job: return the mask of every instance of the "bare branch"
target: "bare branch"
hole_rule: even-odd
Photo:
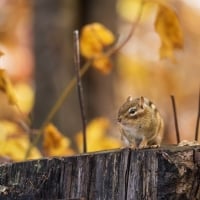
[[[132,21],[132,25],[130,31],[127,36],[118,46],[116,45],[117,46],[111,49],[111,50],[107,52],[107,55],[111,56],[112,55],[116,53],[122,49],[127,43],[131,38],[139,24],[141,20],[142,15],[143,11],[142,13],[144,5],[146,2],[143,0],[141,3],[138,13],[136,20],[133,23]]]
[[[80,107],[82,121],[83,133],[83,152],[85,153],[87,152],[87,148],[86,131],[86,117],[84,104],[83,89],[81,80],[80,69],[80,55],[79,38],[79,34],[78,30],[75,30],[73,34],[74,38],[74,60],[76,73],[77,79],[77,84],[78,96]]]
[[[199,127],[200,113],[200,89],[199,87],[199,91],[198,104],[198,111],[196,124],[195,135],[195,140],[198,141],[198,137]]]
[[[171,95],[171,99],[173,108],[174,117],[175,127],[176,133],[177,143],[180,143],[180,135],[178,125],[177,114],[176,110],[175,99],[173,95]]]

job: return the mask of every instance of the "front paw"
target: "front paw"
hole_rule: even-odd
[[[155,148],[159,148],[161,146],[158,144],[154,144],[156,145],[141,145],[137,148],[140,149],[144,149]]]
[[[129,148],[133,150],[135,150],[139,148],[135,146],[137,145],[132,144],[128,146],[130,147]]]
[[[148,149],[150,147],[147,145],[140,145],[140,146],[136,148],[138,149]]]
[[[149,148],[159,148],[160,146],[160,144],[153,144],[155,145],[150,145]]]

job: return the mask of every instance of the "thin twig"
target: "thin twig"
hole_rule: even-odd
[[[73,34],[74,38],[74,61],[75,67],[77,78],[77,84],[78,96],[80,107],[82,121],[83,135],[83,152],[86,153],[87,151],[87,145],[86,128],[86,117],[84,104],[83,89],[83,88],[80,75],[80,51],[79,38],[79,34],[78,30],[75,30]]]
[[[20,119],[16,121],[17,123],[27,134],[32,135],[32,131],[28,124],[23,120]]]
[[[124,47],[131,38],[139,24],[142,16],[144,4],[147,3],[143,0],[141,3],[138,13],[136,20],[133,22],[129,33],[125,39],[120,44],[109,51],[107,53],[108,56],[110,56],[117,52]]]
[[[195,140],[198,141],[198,136],[199,128],[200,114],[200,90],[199,88],[199,92],[198,103],[198,111],[196,124],[195,135]]]
[[[172,106],[173,106],[174,119],[176,132],[177,143],[180,143],[180,135],[178,125],[177,114],[176,109],[175,100],[173,95],[171,95]]]

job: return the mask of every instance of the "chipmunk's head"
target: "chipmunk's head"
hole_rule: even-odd
[[[151,145],[154,144],[160,144],[163,136],[163,121],[156,107],[149,99],[142,97],[137,98],[133,99],[132,97],[128,97],[125,103],[120,107],[118,115],[118,122],[120,126],[120,130],[124,139],[124,136],[128,141],[129,143],[138,146],[142,140],[144,142]]]
[[[128,126],[133,127],[134,125],[139,123],[143,117],[143,116],[147,115],[144,113],[147,113],[147,99],[142,96],[141,97],[133,99],[132,97],[128,97],[126,101],[120,108],[118,114],[118,123],[123,126]]]

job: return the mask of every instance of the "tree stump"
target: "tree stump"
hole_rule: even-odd
[[[34,160],[25,162],[1,164],[0,169],[0,199],[62,199],[73,200],[77,199],[120,200],[130,199],[137,200],[169,200],[173,199],[190,200],[196,200],[200,199],[200,146],[188,146],[186,147],[169,146],[153,149],[142,149],[138,150],[124,149],[99,152],[78,155],[70,157],[46,158],[38,160]]]

